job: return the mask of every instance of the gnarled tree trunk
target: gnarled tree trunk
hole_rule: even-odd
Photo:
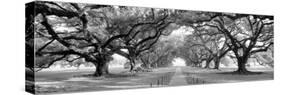
[[[247,57],[237,57],[238,64],[238,68],[236,72],[241,73],[241,74],[249,72],[246,68],[246,64],[248,59]]]
[[[130,61],[130,72],[132,72],[134,70],[135,66],[135,62],[134,58],[131,58]]]
[[[220,59],[221,58],[218,57],[214,58],[214,66],[215,64],[214,69],[219,69],[220,65]]]
[[[105,75],[105,74],[109,74],[108,65],[105,60],[101,60],[100,62],[96,64],[96,70],[94,74],[94,76],[98,76],[97,77]]]

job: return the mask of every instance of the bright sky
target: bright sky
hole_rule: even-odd
[[[170,34],[173,36],[182,36],[191,34],[190,30],[192,29],[192,28],[184,26],[181,26],[179,29],[175,30]]]
[[[128,60],[124,57],[118,54],[113,54],[112,56],[114,59],[110,62],[110,66],[113,67],[123,67],[123,66],[127,61]]]
[[[171,34],[170,35],[161,37],[160,41],[164,41],[173,42],[168,44],[172,44],[172,46],[177,47],[182,46],[184,44],[184,40],[186,36],[192,34],[192,28],[184,26],[181,26],[180,28],[173,30]]]
[[[173,62],[172,60],[173,66],[186,66],[185,61],[184,59],[180,58],[174,58]]]
[[[167,39],[175,38],[175,37],[179,40],[183,40],[186,35],[188,35],[193,34],[189,31],[191,31],[191,28],[184,26],[180,27],[179,29],[175,30],[168,36],[167,37],[166,39],[169,40]]]

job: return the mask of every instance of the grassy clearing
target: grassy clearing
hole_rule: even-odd
[[[36,93],[40,94],[49,93],[59,93],[87,91],[96,91],[107,90],[124,89],[139,88],[158,87],[167,86],[169,83],[174,73],[174,68],[162,68],[154,69],[153,72],[145,72],[133,73],[127,72],[127,70],[122,69],[118,68],[120,69],[110,69],[112,74],[101,77],[92,77],[93,72],[91,71],[78,71],[72,72],[68,71],[50,72],[38,72],[36,75]]]
[[[183,71],[187,76],[187,80],[191,80],[195,81],[190,83],[192,84],[197,84],[215,83],[219,83],[238,82],[250,81],[267,80],[273,80],[274,75],[273,74],[273,69],[267,68],[247,68],[252,72],[248,74],[242,74],[244,75],[239,74],[235,74],[235,72],[236,68],[221,68],[220,70],[206,69],[190,67],[184,67]],[[196,82],[196,81],[200,81],[197,83]]]
[[[37,94],[54,93],[80,92],[83,91],[98,91],[122,89],[144,88],[159,87],[169,86],[169,84],[176,71],[176,67],[169,67],[165,68],[159,68],[155,69],[151,72],[144,72],[132,73],[125,69],[121,68],[110,68],[110,74],[102,77],[95,77],[91,76],[94,72],[91,70],[63,71],[41,72],[36,73],[35,77],[36,77],[35,89]],[[236,74],[231,74],[231,72],[235,71],[235,68],[222,68],[219,70],[198,68],[192,67],[180,67],[182,71],[188,85],[201,84],[216,83],[220,83],[239,82],[246,81],[269,80],[273,80],[273,69],[255,68],[249,68],[250,71],[257,72],[263,72],[259,74],[240,75]]]

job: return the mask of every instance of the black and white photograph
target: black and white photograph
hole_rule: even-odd
[[[274,16],[265,14],[254,14],[192,10],[165,8],[161,8],[100,4],[51,1],[34,1],[25,4],[25,91],[35,94],[46,94],[88,92],[131,89],[144,88],[161,88],[163,87],[205,85],[227,83],[234,83],[256,81],[274,80]]]

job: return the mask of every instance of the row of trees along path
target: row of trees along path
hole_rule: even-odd
[[[174,30],[175,26],[185,26],[192,27],[194,30],[193,34],[203,38],[195,41],[203,41],[207,36],[216,37],[215,34],[220,38],[225,39],[223,48],[218,48],[218,45],[214,45],[214,48],[206,46],[200,45],[209,51],[208,63],[213,59],[217,64],[225,54],[230,53],[237,60],[238,66],[237,72],[242,74],[248,72],[245,66],[249,58],[259,52],[264,52],[273,46],[273,16],[226,13],[192,11],[188,11],[168,9],[142,8],[134,7],[99,5],[68,3],[58,3],[46,1],[37,1],[32,3],[27,4],[26,9],[27,10],[26,15],[26,48],[27,55],[26,60],[27,62],[26,67],[31,69],[33,71],[37,71],[36,68],[43,69],[48,68],[59,61],[67,62],[71,63],[77,60],[83,60],[83,62],[92,63],[96,67],[94,75],[97,76],[108,74],[108,64],[112,59],[112,54],[118,54],[130,60],[130,71],[134,70],[136,63],[136,61],[141,59],[140,56],[155,47],[154,45],[158,42],[161,36],[169,35]],[[190,60],[194,63],[200,63],[200,60]],[[211,38],[216,44],[218,38]],[[66,30],[60,31],[62,27],[67,28]],[[176,76],[181,76],[179,71]],[[215,49],[217,51],[210,52]],[[205,51],[201,53],[205,55]],[[34,64],[34,60],[34,56],[36,60]]]

